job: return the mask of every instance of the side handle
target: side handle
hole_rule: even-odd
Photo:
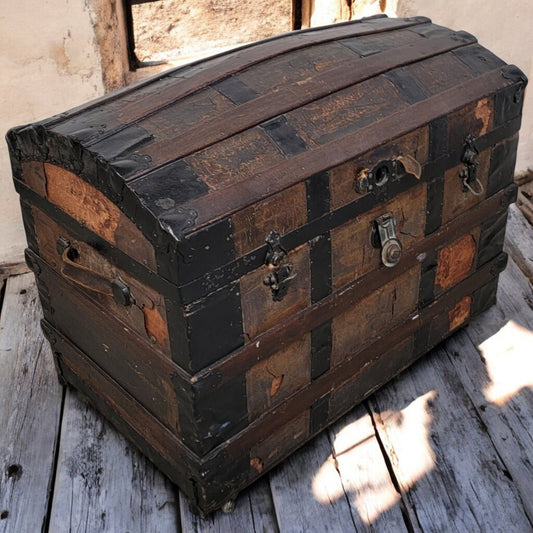
[[[72,246],[70,242],[61,236],[56,243],[56,247],[61,257],[62,262],[61,267],[61,274],[67,279],[73,283],[89,291],[104,295],[113,298],[118,305],[129,306],[135,303],[135,299],[133,296],[129,287],[120,276],[110,279],[103,275],[75,261],[79,259],[80,253],[78,249]]]

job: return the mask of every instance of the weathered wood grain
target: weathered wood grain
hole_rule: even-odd
[[[279,529],[276,521],[270,488],[267,479],[261,479],[250,488],[237,497],[234,512],[227,514],[219,510],[203,519],[189,511],[187,500],[180,491],[180,505],[182,533],[216,533],[237,532],[241,531],[249,533],[278,533]]]
[[[509,473],[510,477],[521,495],[523,504],[530,520],[533,523],[533,419],[533,360],[532,356],[533,336],[533,311],[532,306],[533,292],[518,267],[510,260],[507,268],[501,275],[496,305],[471,323],[467,329],[446,342],[445,347],[449,359],[456,370],[462,385],[466,391]],[[523,235],[531,238],[533,230]]]
[[[232,218],[234,243],[237,258],[263,245],[270,231],[275,231],[282,236],[304,225],[307,221],[307,205],[305,184],[301,183],[287,190],[260,203],[251,206],[235,214]]]
[[[401,509],[401,495],[395,488],[380,448],[370,416],[364,406],[359,406],[328,429],[329,437],[332,442],[332,456],[342,484],[344,495],[351,507],[356,531],[392,531],[396,532],[407,531]],[[322,471],[317,474],[316,480],[320,479]]]
[[[126,531],[147,533],[179,530],[179,506],[177,490],[170,483],[148,460],[129,444],[95,411],[69,389],[67,393],[61,431],[55,488],[52,502],[49,531],[56,533],[75,531],[110,533]]]
[[[476,411],[444,349],[439,347],[409,371],[378,392],[369,402],[378,431],[399,486],[404,495],[410,520],[425,532],[440,531],[530,531],[531,525],[525,513],[520,495]]]
[[[477,243],[479,240],[479,230],[475,230],[439,250],[438,257],[438,263],[435,278],[435,293],[439,294],[453,286],[466,277],[472,270],[477,250]]]
[[[40,531],[46,520],[49,495],[54,473],[54,458],[62,401],[62,390],[57,379],[49,346],[44,340],[39,325],[41,311],[32,274],[25,274],[8,279],[0,323],[0,532],[11,533]]]
[[[509,210],[504,248],[509,254],[523,273],[533,285],[533,228],[516,205],[512,204]]]
[[[282,87],[275,88],[267,87],[264,93],[241,105],[236,109],[228,109],[190,129],[177,128],[168,135],[158,135],[152,144],[142,147],[141,152],[150,155],[154,166],[164,165],[175,159],[204,150],[209,146],[235,136],[275,116],[290,112],[291,121],[309,145],[320,144],[335,137],[331,131],[327,133],[328,128],[339,123],[346,130],[356,128],[373,116],[401,108],[405,104],[391,85],[380,83],[378,75],[394,68],[430,57],[444,53],[473,42],[472,37],[451,34],[446,36],[426,40],[423,50],[411,44],[404,46],[399,42],[395,47],[373,57],[361,58],[355,54],[351,53],[341,65],[320,71],[311,63],[296,82],[285,81]],[[290,63],[290,69],[298,68],[303,59],[299,56]],[[215,173],[210,180],[215,180],[214,189],[220,188],[218,177]],[[458,61],[459,65],[455,70],[462,70]]]
[[[346,499],[341,480],[335,466],[331,453],[331,447],[327,435],[323,433],[290,457],[270,474],[270,485],[278,524],[282,533],[298,533],[304,531],[346,532],[355,530],[354,519],[350,505]]]

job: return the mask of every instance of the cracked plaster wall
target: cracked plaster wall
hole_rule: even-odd
[[[0,13],[0,126],[0,265],[16,263],[22,260],[25,241],[17,195],[13,188],[7,147],[4,138],[5,132],[11,127],[43,119],[102,95],[106,87],[113,88],[123,85],[124,79],[121,54],[114,54],[113,50],[121,46],[120,31],[116,31],[117,16],[115,6],[121,6],[120,0],[49,0],[43,3],[32,0],[20,0],[8,4]],[[104,77],[101,52],[107,45],[107,61]]]

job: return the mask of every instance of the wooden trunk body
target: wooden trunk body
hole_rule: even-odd
[[[508,205],[515,199],[513,173],[526,77],[479,45],[473,36],[434,25],[427,18],[395,19],[379,17],[284,35],[176,69],[51,119],[11,130],[8,135],[15,184],[20,195],[28,242],[27,260],[36,275],[44,313],[43,328],[53,348],[59,374],[79,390],[182,489],[198,512],[215,510],[360,401],[495,301],[497,277],[507,261],[502,249]]]

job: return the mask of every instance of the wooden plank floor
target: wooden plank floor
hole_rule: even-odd
[[[189,532],[403,532],[533,532],[533,309],[533,232],[513,207],[506,246],[513,257],[500,279],[498,304],[402,374],[242,494],[232,514],[217,513],[204,520],[192,515],[178,490],[71,389],[64,390],[57,382],[50,350],[39,329],[40,310],[33,278],[29,273],[7,279],[0,320],[0,532],[20,533],[107,532],[112,533]]]

